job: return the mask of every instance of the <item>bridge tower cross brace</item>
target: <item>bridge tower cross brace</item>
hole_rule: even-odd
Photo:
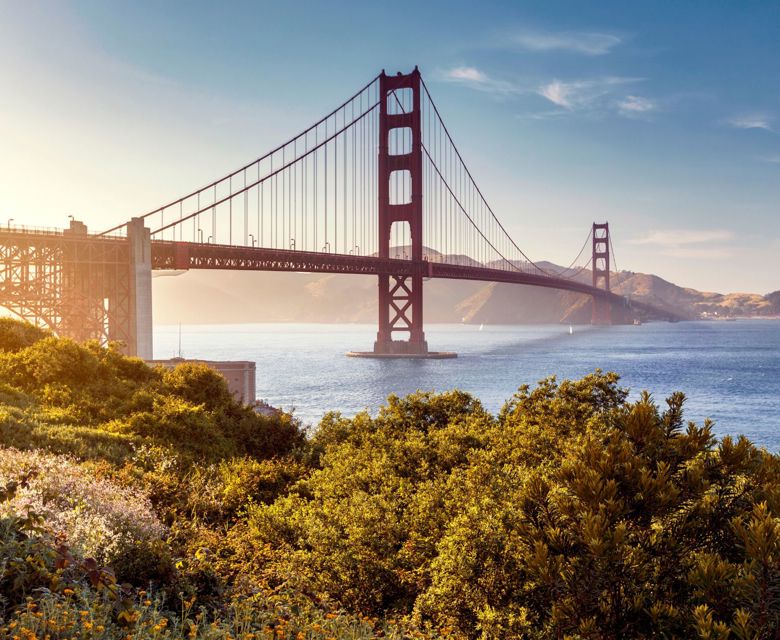
[[[610,248],[609,223],[593,223],[592,232],[592,286],[601,289],[610,292]],[[592,317],[591,324],[600,325],[612,325],[611,312],[612,308],[609,299],[605,296],[593,296]]]
[[[379,114],[378,181],[378,252],[380,258],[390,258],[391,233],[394,223],[408,223],[411,237],[411,261],[423,263],[423,188],[421,118],[421,74],[416,67],[410,74],[389,76],[382,72],[379,78],[380,109]],[[419,355],[428,353],[423,327],[423,276],[421,272],[414,275],[378,275],[378,331],[373,353],[384,355]],[[391,202],[390,193],[391,180],[403,178],[402,174],[393,175],[397,172],[408,172],[412,195],[406,203]],[[390,142],[392,134],[400,138],[398,129],[411,129],[411,148],[408,153],[397,153],[398,149],[391,149]],[[399,98],[398,92],[411,93],[411,110],[407,101]],[[394,339],[399,334],[407,339]]]

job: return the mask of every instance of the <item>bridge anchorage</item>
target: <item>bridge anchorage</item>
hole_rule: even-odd
[[[425,279],[440,278],[523,284],[580,293],[593,299],[590,321],[599,324],[630,320],[639,311],[661,319],[672,314],[624,299],[610,291],[614,249],[607,224],[593,224],[578,256],[564,269],[531,261],[503,226],[481,192],[446,126],[417,67],[410,74],[379,75],[334,110],[301,133],[252,162],[184,196],[100,234],[89,234],[85,225],[74,221],[66,231],[0,226],[0,306],[58,334],[80,340],[120,341],[126,353],[152,359],[152,272],[158,270],[224,269],[370,275],[378,280],[378,330],[373,350],[349,355],[386,358],[455,357],[453,353],[429,352],[423,323],[423,289]]]

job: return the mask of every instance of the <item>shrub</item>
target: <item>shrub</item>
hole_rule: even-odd
[[[50,332],[29,323],[21,322],[8,318],[0,318],[0,351],[15,352],[32,345],[36,342],[50,336]]]
[[[662,412],[647,393],[629,403],[616,375],[596,373],[578,381],[544,380],[535,390],[523,386],[494,420],[466,394],[415,394],[405,399],[392,398],[375,419],[363,414],[349,420],[331,414],[315,439],[318,468],[272,504],[252,507],[249,522],[253,536],[273,549],[267,570],[279,580],[291,581],[304,591],[326,595],[369,615],[394,610],[464,638],[555,638],[724,637],[775,638],[780,616],[780,460],[742,439],[715,441],[709,423],[699,426],[683,421],[684,396],[673,393]]]
[[[108,480],[96,478],[73,460],[36,451],[24,452],[12,449],[0,449],[0,485],[12,482],[22,482],[12,498],[0,505],[3,516],[25,517],[28,513],[38,514],[54,533],[65,538],[74,554],[83,558],[91,557],[101,564],[114,565],[119,568],[133,567],[136,572],[148,561],[159,561],[155,548],[165,534],[165,529],[155,514],[147,497],[134,490],[116,485]],[[152,567],[150,573],[159,572],[159,567]],[[121,578],[134,576],[125,574]]]

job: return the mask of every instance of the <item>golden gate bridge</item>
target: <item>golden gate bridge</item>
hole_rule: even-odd
[[[424,331],[423,282],[430,277],[525,284],[579,292],[592,297],[592,323],[611,324],[614,313],[624,313],[629,302],[609,289],[614,252],[607,224],[593,224],[579,253],[566,269],[534,263],[511,237],[475,182],[417,68],[409,74],[386,75],[384,71],[322,119],[256,160],[203,187],[102,233],[91,234],[83,223],[73,220],[68,230],[44,230],[9,226],[0,229],[0,305],[29,321],[78,340],[121,341],[126,353],[152,359],[152,270],[229,269],[375,275],[378,282],[378,331],[371,355],[383,357],[430,357]],[[631,309],[660,313],[654,308],[632,301]]]

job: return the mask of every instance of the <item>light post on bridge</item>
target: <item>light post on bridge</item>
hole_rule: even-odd
[[[252,240],[252,247],[255,247],[256,243],[256,240],[253,234],[248,234],[249,236]]]
[[[9,218],[7,223],[7,227],[9,231],[11,227],[11,223],[14,222],[14,218]]]
[[[197,229],[199,236],[199,243],[203,244],[203,230],[200,228]]]

